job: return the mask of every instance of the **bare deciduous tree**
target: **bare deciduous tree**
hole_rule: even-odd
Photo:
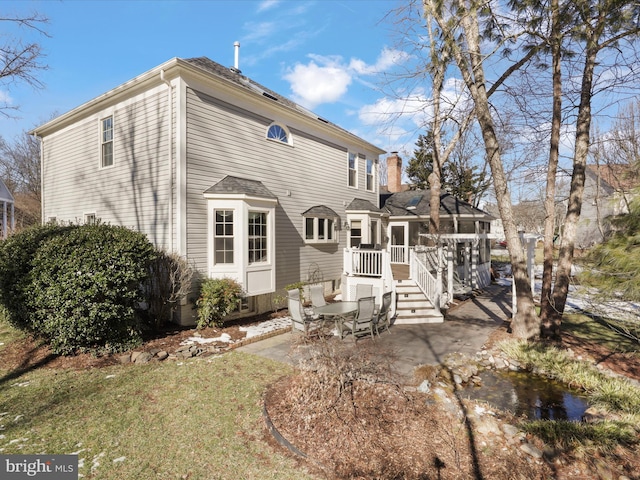
[[[35,42],[24,42],[20,39],[5,35],[6,40],[0,47],[0,86],[9,87],[16,82],[24,82],[36,88],[42,88],[43,84],[36,74],[48,68],[42,61],[44,57],[41,45]],[[9,23],[41,34],[48,37],[48,33],[42,28],[49,22],[46,17],[38,13],[22,16],[8,16],[0,15],[0,22]],[[6,99],[0,102],[0,113],[6,116],[10,116],[10,111],[19,109],[16,105],[11,105]]]
[[[23,133],[15,139],[13,143],[9,144],[0,135],[0,176],[14,196],[16,211],[16,228],[20,229],[41,222],[41,177],[40,142],[33,136]]]

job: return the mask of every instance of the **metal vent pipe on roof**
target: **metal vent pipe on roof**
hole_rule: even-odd
[[[239,67],[239,53],[240,45],[239,41],[235,41],[234,44],[234,69],[240,72]]]

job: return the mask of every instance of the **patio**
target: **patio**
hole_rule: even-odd
[[[468,354],[473,354],[481,350],[491,333],[511,317],[511,291],[509,287],[493,284],[486,287],[480,295],[465,301],[448,312],[443,323],[403,325],[393,325],[388,333],[384,332],[379,337],[362,339],[357,344],[374,341],[382,347],[391,349],[398,354],[397,370],[402,375],[411,376],[415,367],[424,364],[438,365],[446,354],[457,352]],[[237,350],[286,363],[294,364],[295,360],[289,356],[293,334],[285,333],[241,347]],[[353,340],[348,335],[343,341],[352,344]]]

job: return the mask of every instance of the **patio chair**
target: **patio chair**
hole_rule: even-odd
[[[290,298],[300,300],[300,293],[299,289],[295,288],[297,289],[287,290],[287,298]]]
[[[370,284],[356,284],[356,296],[355,300],[359,300],[359,299],[373,296],[373,286]]]
[[[318,284],[316,285],[310,285],[309,290],[311,299],[311,303],[314,308],[320,307],[326,305],[326,301],[324,295],[324,287]]]
[[[375,297],[366,297],[358,300],[358,311],[354,317],[347,318],[343,318],[337,328],[341,339],[344,338],[345,331],[351,333],[354,339],[354,343],[360,337],[366,335],[374,336],[373,322],[375,303]]]
[[[389,332],[390,316],[390,311],[392,296],[392,292],[390,291],[383,294],[382,301],[379,311],[375,314],[374,319],[374,327],[377,335],[379,336],[381,330],[385,329]]]
[[[292,323],[292,333],[297,330],[303,332],[305,336],[309,336],[312,333],[320,328],[321,324],[322,323],[306,313],[300,300],[289,297],[288,300],[288,308]]]

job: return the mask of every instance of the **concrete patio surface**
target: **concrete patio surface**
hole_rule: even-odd
[[[493,284],[486,287],[480,294],[461,303],[447,312],[444,323],[405,325],[391,325],[389,332],[384,332],[374,339],[366,338],[358,340],[358,344],[366,342],[374,342],[387,350],[393,351],[397,356],[396,366],[399,374],[411,377],[416,366],[427,364],[435,365],[440,363],[446,354],[459,352],[471,355],[481,350],[491,333],[511,318],[511,287]],[[297,362],[290,354],[294,336],[289,332],[237,348],[238,350],[282,362],[293,364]],[[353,344],[353,339],[348,335],[342,342]]]

